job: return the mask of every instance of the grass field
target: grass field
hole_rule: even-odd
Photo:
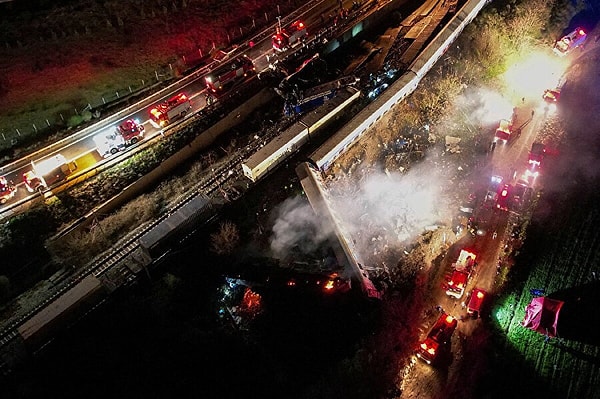
[[[295,0],[260,0],[239,2],[234,8],[228,2],[195,0],[180,0],[165,2],[159,0],[118,2],[112,1],[97,2],[91,1],[75,2],[64,0],[51,5],[41,4],[37,12],[31,12],[24,3],[21,11],[18,4],[0,4],[0,99],[3,103],[0,119],[0,150],[18,146],[33,134],[41,142],[52,129],[47,128],[74,127],[83,120],[78,117],[87,106],[97,107],[130,93],[156,83],[156,73],[161,81],[178,76],[190,66],[191,61],[209,53],[212,48],[225,48],[276,20],[278,9],[283,14],[297,5]]]
[[[560,142],[555,134],[545,135],[542,129],[537,138],[558,150],[556,157],[547,157],[542,181],[544,188],[527,232],[527,240],[512,269],[509,282],[494,311],[495,343],[490,349],[492,369],[482,384],[482,392],[494,392],[492,397],[529,397],[533,395],[557,398],[600,398],[600,313],[597,308],[600,301],[600,211],[600,177],[596,166],[600,160],[600,141],[596,134],[600,129],[600,123],[593,116],[600,106],[600,95],[589,88],[598,85],[600,69],[593,60],[600,50],[597,46],[588,48],[586,53],[573,59],[574,66],[562,93],[564,111],[553,127],[563,129]],[[543,289],[546,296],[564,301],[558,320],[558,337],[546,339],[544,335],[521,327],[526,307],[533,297],[531,289]]]

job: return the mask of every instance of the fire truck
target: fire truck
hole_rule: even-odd
[[[557,55],[561,56],[565,56],[572,50],[578,47],[582,47],[584,43],[587,38],[586,32],[582,28],[578,28],[563,37],[555,43],[553,50]]]
[[[446,283],[446,294],[459,300],[463,295],[469,279],[469,274],[465,271],[454,270],[449,278]]]
[[[3,204],[14,197],[16,193],[16,188],[13,183],[8,181],[4,176],[0,176],[0,204]]]
[[[222,92],[225,87],[230,84],[241,78],[248,76],[251,72],[255,71],[255,67],[251,59],[245,55],[240,57],[239,57],[209,73],[205,78],[206,85],[209,90],[214,93]]]
[[[418,346],[416,353],[417,357],[429,364],[434,363],[439,353],[449,342],[457,326],[458,322],[455,318],[445,313],[442,313],[432,328],[423,342]]]
[[[107,134],[103,133],[97,135],[93,138],[96,145],[97,150],[102,157],[107,157],[115,154],[120,151],[124,151],[127,147],[135,144],[143,138],[145,127],[135,120],[127,120],[116,128],[115,131]]]
[[[537,177],[546,151],[544,143],[534,142],[529,153],[528,158],[528,168],[526,172],[526,176],[530,176]]]
[[[23,174],[23,179],[25,186],[29,192],[34,192],[38,191],[42,192],[47,190],[54,184],[64,180],[76,170],[78,165],[73,161],[67,161],[63,155],[59,154],[56,155],[36,163],[32,160],[31,165],[32,169]]]
[[[180,118],[184,118],[186,114],[190,111],[192,107],[191,102],[187,96],[183,93],[180,93],[175,96],[156,106],[149,111],[150,117],[150,123],[157,128],[161,128],[168,125],[174,120]]]
[[[497,175],[491,176],[491,178],[486,194],[484,202],[487,203],[491,203],[495,204],[498,198],[498,193],[502,186],[503,178]]]
[[[462,271],[469,273],[473,272],[477,265],[475,261],[476,259],[476,254],[467,250],[463,249],[460,252],[460,253],[456,262],[451,265],[455,270]]]
[[[456,262],[452,263],[452,267],[453,271],[446,283],[446,295],[460,299],[463,295],[471,274],[476,269],[476,254],[463,248],[460,252]]]
[[[296,20],[288,26],[284,28],[278,27],[276,33],[272,37],[272,46],[275,51],[282,52],[303,42],[303,41],[308,35],[306,26],[301,20]]]
[[[471,292],[467,301],[467,314],[473,317],[477,319],[480,315],[482,306],[485,298],[488,294],[482,289],[478,288],[474,288]]]
[[[504,119],[500,121],[499,126],[496,130],[494,140],[494,144],[499,142],[505,144],[510,140],[512,132],[512,125],[510,121]]]
[[[556,88],[554,89],[548,89],[544,90],[542,97],[545,103],[550,105],[552,104],[556,104],[560,97],[561,88]]]
[[[496,208],[501,210],[504,211],[508,211],[511,199],[512,193],[512,186],[509,184],[504,184],[500,190],[499,190],[497,199],[496,204]]]

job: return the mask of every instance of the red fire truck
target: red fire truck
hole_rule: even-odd
[[[116,128],[114,132],[110,132],[109,134],[101,133],[95,136],[94,139],[97,149],[101,156],[106,157],[116,154],[120,151],[124,151],[126,147],[135,144],[143,138],[145,128],[138,121],[129,119],[124,122]]]
[[[582,47],[587,38],[586,32],[581,28],[577,28],[568,34],[564,36],[556,42],[553,49],[556,54],[560,56],[565,56],[572,50],[578,47]]]
[[[0,176],[0,204],[3,204],[14,197],[16,192],[16,188],[13,183],[8,181],[4,176]]]
[[[453,317],[445,313],[442,313],[432,328],[423,342],[417,347],[416,356],[423,360],[428,364],[432,364],[436,359],[442,347],[448,344],[458,324],[457,320]]]
[[[180,93],[175,96],[162,103],[155,106],[149,111],[150,117],[150,122],[157,128],[162,128],[178,118],[184,118],[186,114],[190,111],[192,107],[191,102],[187,96],[183,93]]]
[[[240,57],[239,57],[209,73],[205,78],[206,85],[209,90],[214,93],[222,92],[225,87],[239,79],[248,76],[251,72],[255,71],[255,67],[251,59],[245,55]]]
[[[296,20],[288,26],[284,28],[278,27],[277,32],[272,37],[272,45],[274,50],[282,52],[301,43],[305,39],[308,34],[306,26],[302,21]]]
[[[512,125],[510,121],[504,119],[500,121],[500,122],[498,127],[495,132],[494,143],[499,143],[505,144],[510,141],[512,132]]]
[[[474,318],[478,318],[480,315],[482,306],[485,298],[487,294],[483,289],[479,288],[474,288],[471,292],[467,301],[467,313]]]

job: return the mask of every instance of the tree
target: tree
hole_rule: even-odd
[[[219,255],[227,255],[231,253],[239,243],[239,231],[237,226],[233,222],[229,221],[226,221],[222,223],[221,222],[219,230],[211,235],[211,248],[213,252]]]

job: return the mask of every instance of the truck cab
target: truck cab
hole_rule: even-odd
[[[28,192],[32,193],[38,191],[42,191],[46,189],[47,185],[43,178],[37,175],[32,171],[28,171],[23,174],[23,178],[24,184]]]
[[[417,357],[429,364],[434,363],[442,349],[447,346],[458,324],[457,320],[453,317],[445,313],[442,313],[424,340],[418,347],[416,353]]]
[[[468,282],[469,277],[469,273],[465,271],[454,270],[449,278],[446,283],[446,294],[459,300],[463,295]]]
[[[511,122],[505,119],[503,119],[499,122],[499,126],[496,130],[494,138],[494,142],[504,144],[508,143],[511,137],[512,130],[512,126]]]
[[[3,204],[14,197],[16,193],[16,188],[13,183],[7,180],[4,176],[0,176],[0,204]]]
[[[143,137],[145,128],[138,122],[134,120],[130,119],[124,122],[117,127],[117,133],[124,139],[125,145],[132,145],[137,143]]]
[[[483,289],[479,288],[474,288],[469,295],[467,303],[467,313],[471,316],[475,318],[480,317],[481,311],[482,306],[485,299],[487,297],[487,293]]]
[[[553,50],[557,55],[561,56],[565,56],[574,49],[578,47],[582,47],[587,38],[587,35],[584,29],[579,27],[574,30],[568,34],[564,36],[555,43]]]

